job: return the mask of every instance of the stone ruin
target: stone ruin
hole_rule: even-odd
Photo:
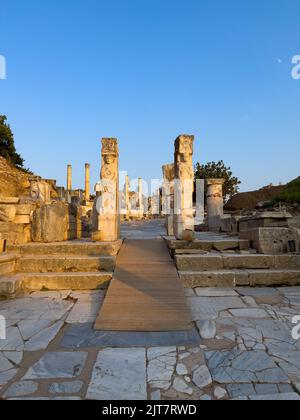
[[[204,219],[204,203],[194,202],[194,182],[193,155],[194,135],[180,135],[174,142],[174,162],[163,166],[163,186],[151,197],[145,197],[143,193],[142,178],[138,180],[137,192],[130,191],[130,178],[126,176],[125,189],[119,193],[119,170],[118,165],[119,153],[117,140],[113,138],[102,138],[102,158],[100,179],[95,188],[96,197],[91,194],[90,165],[85,163],[85,182],[83,190],[72,190],[72,166],[68,164],[66,188],[57,186],[55,180],[46,180],[34,175],[28,177],[28,194],[14,197],[0,197],[0,250],[4,250],[5,242],[14,245],[32,242],[51,243],[83,238],[91,238],[95,241],[114,241],[120,238],[120,220],[140,220],[152,217],[165,217],[167,236],[191,243],[197,241],[195,230],[225,235],[247,241],[253,250],[261,254],[280,254],[300,252],[300,227],[289,213],[277,211],[254,213],[244,216],[228,212],[224,214],[223,179],[205,179],[207,193]]]

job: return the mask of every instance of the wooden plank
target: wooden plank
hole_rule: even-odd
[[[117,264],[114,276],[95,324],[95,329],[102,331],[140,331],[147,332],[192,330],[192,324],[183,289],[176,269],[163,240],[126,240],[117,259]]]

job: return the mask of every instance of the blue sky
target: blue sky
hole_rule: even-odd
[[[127,170],[131,177],[161,178],[161,165],[172,161],[174,138],[181,133],[194,134],[196,139],[194,160],[204,162],[223,159],[242,181],[241,190],[254,189],[270,183],[285,182],[299,175],[299,127],[300,81],[291,77],[292,57],[300,53],[300,0],[294,0],[43,0],[1,0],[0,19],[0,55],[5,56],[7,63],[7,80],[0,80],[0,114],[6,114],[13,129],[18,150],[26,160],[26,165],[45,178],[56,178],[59,184],[65,185],[67,163],[73,164],[74,187],[83,187],[84,162],[92,164],[92,180],[96,182],[100,169],[100,138],[104,136],[118,137],[120,146],[120,170]]]

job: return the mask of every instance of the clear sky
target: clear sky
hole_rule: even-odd
[[[95,183],[100,170],[100,137],[107,136],[118,137],[120,148],[120,170],[127,170],[131,178],[142,176],[146,179],[161,177],[161,165],[172,161],[174,138],[181,133],[196,135],[195,160],[203,162],[222,159],[242,181],[241,190],[254,189],[270,183],[285,182],[300,175],[299,165],[300,145],[300,81],[291,77],[292,57],[300,53],[300,0],[48,0],[0,0],[0,54],[7,59],[7,80],[0,80],[0,114],[6,114],[15,134],[17,148],[33,171],[46,178],[56,178],[59,184],[65,185],[67,163],[73,164],[74,187],[83,187],[85,161],[92,164],[92,178]]]

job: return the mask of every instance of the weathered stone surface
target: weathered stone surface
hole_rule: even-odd
[[[67,239],[68,223],[68,206],[60,202],[55,203],[43,205],[38,209],[34,212],[31,230],[32,241],[35,242],[45,242],[43,243],[59,242],[63,241]]]
[[[206,320],[202,321],[198,321],[197,324],[201,338],[206,340],[207,339],[211,339],[215,338],[217,331],[216,327],[216,323],[212,320]]]
[[[12,369],[14,367],[12,363],[5,357],[4,356],[4,355],[0,353],[0,372],[3,372]]]
[[[53,272],[93,272],[102,271],[113,272],[115,267],[115,257],[105,256],[101,257],[79,256],[41,256],[25,256],[19,259],[17,265],[17,270],[20,272],[46,273]]]
[[[96,185],[95,189],[97,196],[94,202],[93,213],[93,230],[92,237],[93,241],[114,241],[119,239],[120,235],[119,201],[119,180],[118,176],[119,160],[119,152],[117,139],[109,138],[102,138],[102,160],[100,182]]]
[[[30,232],[30,226],[22,224],[19,224],[7,222],[1,222],[0,220],[0,231],[2,235],[2,238],[6,240],[7,242],[7,247],[15,245],[20,245],[28,243],[31,239]]]
[[[216,319],[221,311],[226,310],[230,308],[245,308],[246,306],[239,297],[225,297],[221,299],[215,298],[196,297],[191,297],[186,299],[191,308],[193,320],[195,321]]]
[[[193,202],[194,179],[193,158],[193,150],[194,136],[182,135],[175,140],[174,170],[175,172],[174,197],[174,215],[173,219],[174,227],[174,234],[177,239],[183,239],[186,234],[194,231]],[[192,234],[189,239],[194,239]],[[189,240],[186,242],[193,242]]]
[[[212,384],[212,378],[210,373],[206,365],[202,365],[193,372],[193,377],[192,379],[194,383],[198,388],[202,389]]]
[[[186,367],[183,363],[178,363],[176,367],[176,372],[179,376],[183,376],[188,374],[188,371]]]
[[[74,378],[80,375],[84,366],[87,357],[87,353],[83,352],[49,352],[44,355],[35,365],[30,368],[26,374],[23,379],[26,380],[46,379],[65,378]]]
[[[17,373],[18,371],[18,369],[10,369],[10,370],[3,372],[0,373],[0,386],[3,386],[7,384],[11,380],[12,380]]]
[[[24,344],[18,328],[16,327],[8,327],[6,333],[6,340],[0,340],[0,351],[23,351],[24,347]]]
[[[263,228],[261,227],[253,229],[241,231],[239,235],[241,239],[247,239],[251,241],[255,249],[261,254],[282,254],[287,253],[287,244],[291,237],[290,229],[286,228],[275,227],[269,228]]]
[[[298,401],[300,400],[300,396],[298,394],[294,393],[290,393],[286,394],[281,394],[261,395],[257,395],[249,396],[250,400],[265,401]]]
[[[254,382],[269,383],[288,383],[288,378],[284,373],[264,351],[246,351],[234,350],[227,352],[210,352],[206,354],[209,368],[215,381],[221,383],[233,384]]]
[[[152,348],[148,349],[147,355],[148,361],[147,376],[149,382],[153,388],[168,389],[171,385],[171,380],[175,370],[176,362],[176,347],[167,347],[163,348]]]
[[[49,392],[53,394],[75,394],[80,392],[84,385],[85,384],[81,381],[74,381],[70,382],[54,383],[49,387]]]
[[[196,272],[190,271],[180,271],[179,274],[184,286],[188,288],[207,287],[235,287],[235,280],[236,276],[235,272],[231,271],[200,271]]]
[[[243,397],[243,396],[247,397],[250,395],[255,395],[255,390],[252,384],[228,384],[227,387],[228,392],[231,398]]]
[[[58,243],[48,243],[44,244],[36,243],[32,243],[24,245],[16,246],[9,246],[7,251],[19,253],[22,255],[44,255],[53,256],[53,254],[65,255],[69,255],[90,256],[116,256],[118,253],[122,244],[122,239],[117,241],[109,242],[93,243],[89,241],[66,241]],[[1,228],[1,222],[0,224],[0,230]]]
[[[253,308],[247,308],[245,309],[233,309],[229,311],[234,317],[241,318],[268,318],[268,314],[263,309]]]
[[[29,224],[31,223],[31,219],[29,215],[16,215],[13,221],[13,223],[18,224]]]
[[[289,285],[293,286],[294,285],[300,285],[300,270],[247,270],[249,274],[249,282],[252,287],[257,286],[272,286]]]
[[[26,342],[24,350],[29,352],[30,351],[34,351],[43,350],[47,348],[49,344],[56,336],[58,334],[64,323],[63,321],[58,321],[53,325],[45,329],[44,329],[34,336],[28,341]]]
[[[268,269],[274,267],[274,256],[266,255],[240,255],[236,254],[234,255],[223,255],[223,263],[225,269]]]
[[[22,284],[23,288],[31,291],[52,290],[93,290],[106,288],[111,280],[113,275],[112,273],[99,272],[85,273],[77,272],[79,273],[42,273],[40,274],[30,273],[22,275]]]
[[[202,287],[204,288],[199,288],[195,289],[196,295],[200,297],[234,297],[238,296],[237,292],[230,288],[226,288],[216,287],[208,288]]]
[[[152,333],[146,332],[117,332],[95,331],[92,324],[73,324],[67,331],[61,343],[61,348],[70,348],[75,349],[82,348],[105,347],[141,347],[162,346],[160,347],[179,345],[200,345],[200,338],[196,330],[177,332],[156,332]]]
[[[31,381],[20,381],[22,382],[17,382],[12,384],[4,394],[4,398],[11,398],[24,396],[34,394],[38,389],[38,383]]]
[[[102,302],[101,298],[99,301],[95,301],[88,304],[85,302],[79,302],[75,304],[68,317],[66,321],[66,322],[70,324],[75,323],[79,324],[86,323],[94,323],[99,312]]]
[[[189,396],[193,395],[193,390],[183,379],[176,377],[174,380],[173,384],[173,388],[178,392],[184,394],[191,395]]]
[[[223,260],[221,256],[208,254],[203,256],[201,255],[176,255],[175,260],[178,271],[205,271],[212,270],[214,271],[219,269],[222,270],[223,268]]]
[[[216,387],[214,391],[214,395],[217,400],[219,400],[224,399],[227,395],[227,393],[225,389],[221,387]]]
[[[130,348],[132,349],[106,349],[99,352],[97,361],[94,367],[92,377],[87,394],[87,399],[96,400],[143,400],[147,399],[146,380],[146,354],[144,349]]]
[[[16,216],[16,206],[12,205],[6,205],[0,204],[0,221],[3,222],[13,222]]]

